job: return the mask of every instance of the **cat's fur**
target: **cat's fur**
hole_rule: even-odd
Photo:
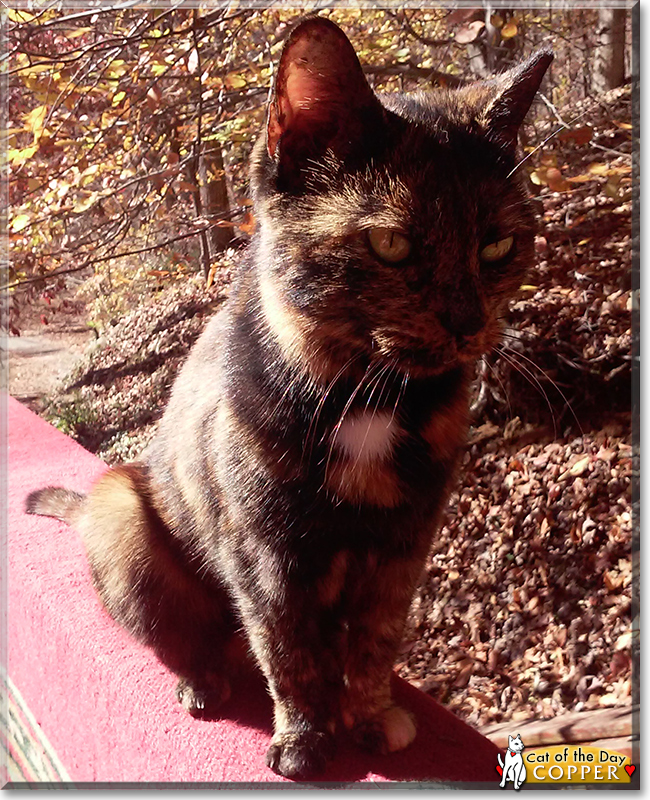
[[[499,763],[503,770],[500,784],[500,788],[505,788],[507,781],[512,781],[514,790],[518,790],[527,777],[527,773],[526,768],[522,754],[525,746],[519,734],[514,737],[509,734],[509,745],[505,755],[505,760],[502,760],[500,752],[497,756]]]
[[[156,437],[139,462],[110,470],[87,497],[49,488],[29,496],[28,511],[65,518],[82,533],[98,593],[111,615],[150,647],[180,678],[178,697],[192,714],[229,695],[229,675],[242,655],[241,624],[275,701],[275,731],[266,762],[284,776],[302,776],[321,769],[332,752],[338,726],[351,728],[360,744],[382,753],[406,747],[416,734],[412,716],[392,703],[389,680],[411,598],[448,496],[468,423],[468,392],[476,360],[499,340],[499,319],[533,260],[533,217],[515,169],[517,133],[552,56],[543,51],[510,73],[459,90],[377,97],[369,87],[350,43],[332,22],[313,16],[294,29],[285,44],[270,101],[267,126],[254,151],[251,177],[258,228],[225,307],[207,327],[179,375]],[[397,263],[377,256],[370,238],[386,230],[406,236],[411,252]],[[514,237],[511,251],[499,260],[481,263],[485,246]]]

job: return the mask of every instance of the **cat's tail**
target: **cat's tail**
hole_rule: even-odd
[[[504,763],[503,761],[500,753],[498,753],[497,756],[499,764],[501,767],[502,768],[504,767]]]
[[[47,487],[31,492],[27,497],[25,503],[25,512],[32,514],[53,517],[72,525],[77,518],[82,508],[86,495],[61,487]]]

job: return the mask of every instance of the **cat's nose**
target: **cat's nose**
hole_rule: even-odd
[[[481,288],[473,277],[460,268],[453,279],[443,288],[439,297],[438,316],[443,327],[456,338],[459,344],[465,339],[473,336],[483,329],[486,323],[486,315],[484,303],[481,294]]]
[[[456,337],[460,341],[476,334],[484,328],[486,321],[485,314],[481,308],[471,304],[467,305],[461,304],[452,304],[439,315],[440,321],[447,331]]]

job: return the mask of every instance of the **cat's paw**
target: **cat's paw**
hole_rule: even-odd
[[[208,686],[200,686],[182,677],[178,682],[175,690],[177,699],[183,708],[192,716],[198,718],[210,718],[219,707],[229,699],[231,691],[229,683],[225,678]]]
[[[274,736],[266,756],[266,764],[275,772],[285,777],[292,778],[306,778],[321,772],[332,757],[334,752],[334,737],[330,732],[318,731],[309,731],[297,732],[285,731]]]
[[[416,735],[416,724],[412,714],[399,706],[392,705],[368,719],[358,722],[353,729],[353,736],[358,745],[369,752],[380,754],[385,754],[405,749],[414,739]]]

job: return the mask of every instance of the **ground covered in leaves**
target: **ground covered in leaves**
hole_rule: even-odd
[[[625,87],[577,110],[583,121],[548,144],[535,174],[541,230],[536,242],[539,262],[512,308],[501,352],[486,359],[477,378],[473,425],[457,490],[452,496],[444,525],[436,538],[421,589],[414,603],[398,670],[473,724],[551,717],[567,711],[631,704],[632,647],[631,366],[631,215],[632,211],[630,93]],[[107,330],[46,411],[51,420],[110,463],[134,457],[150,437],[177,368],[209,316],[225,297],[235,254],[230,253],[216,284],[207,291],[198,279],[167,287]]]

